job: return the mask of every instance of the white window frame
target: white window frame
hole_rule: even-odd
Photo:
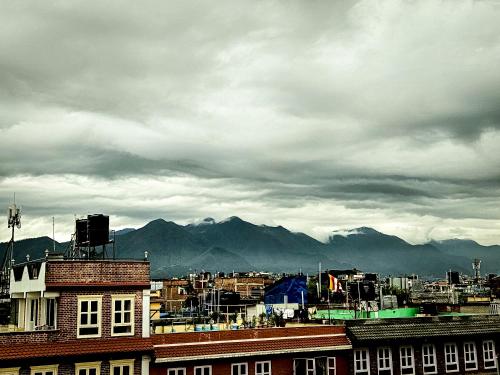
[[[186,375],[186,368],[169,368],[167,371],[167,375]],[[75,375],[77,375],[76,373]]]
[[[131,294],[126,295],[111,295],[112,302],[111,300],[112,306],[112,317],[111,336],[134,336],[135,326],[134,322],[135,320],[135,313],[134,315],[135,307],[135,295]],[[123,323],[124,313],[123,308],[121,314],[122,323],[115,323],[115,301],[118,300],[122,302],[122,309],[124,305],[124,301],[129,300],[131,301],[130,306],[131,310],[130,311],[130,323]],[[130,326],[130,332],[114,333],[114,328],[119,326],[124,327]]]
[[[354,352],[354,374],[357,374],[370,375],[370,354],[368,349],[364,348],[359,348],[361,349],[355,349]],[[362,352],[366,355],[364,359],[360,356]],[[363,366],[358,366],[361,365]]]
[[[86,338],[101,337],[102,329],[101,325],[102,317],[102,295],[98,295],[94,296],[77,296],[78,301],[77,302],[78,306],[77,325],[77,338]],[[97,324],[90,324],[90,312],[86,312],[89,316],[88,323],[84,325],[81,324],[81,302],[89,302],[89,310],[92,301],[97,301]],[[80,334],[80,328],[97,328],[98,332],[97,334]]]
[[[52,371],[53,375],[57,375],[59,365],[54,365],[35,366],[31,366],[30,369],[30,373],[31,375],[35,375],[37,373],[42,373],[43,375],[47,375],[45,374]]]
[[[475,342],[471,341],[467,342],[464,342],[463,346],[464,354],[464,370],[467,371],[473,371],[478,369],[478,364],[477,351]],[[471,354],[473,356],[473,360],[466,358],[469,356],[470,358]],[[468,346],[471,346],[472,350],[472,351],[467,350]],[[475,367],[467,367],[471,365],[471,364]]]
[[[100,375],[101,367],[101,363],[103,363],[99,361],[97,362],[89,362],[75,363],[75,375],[79,375],[80,370],[86,370],[86,374],[84,375],[89,375],[89,370],[91,369],[95,369],[96,371],[96,375]]]
[[[272,375],[272,365],[271,361],[257,361],[259,362],[255,362],[255,375]],[[260,372],[257,371],[257,366],[260,365],[264,366],[264,364],[268,364],[269,366],[269,371],[264,371],[264,369]]]
[[[0,368],[0,375],[19,375],[19,373],[20,367],[13,367],[9,368]]]
[[[207,365],[203,366],[195,366],[194,369],[194,375],[197,375],[196,371],[198,370],[204,370],[208,369],[209,371],[209,375],[212,375],[212,366],[210,365]],[[203,371],[201,375],[205,375]]]
[[[408,375],[414,375],[415,373],[415,359],[414,350],[413,346],[408,345],[404,345],[399,347],[400,358],[401,370],[401,374]],[[405,360],[406,364],[404,367],[403,364],[403,357]],[[411,366],[408,366],[408,362],[411,362]],[[405,372],[405,370],[411,370],[411,372]],[[408,349],[409,351],[409,357],[408,354]]]
[[[327,357],[327,375],[336,375],[336,370],[337,366],[336,361],[336,357]],[[331,367],[331,360],[333,363],[333,367]],[[333,369],[333,373],[332,371]]]
[[[458,349],[457,345],[458,344],[449,342],[444,344],[445,369],[447,374],[448,373],[459,372],[459,368]],[[453,366],[452,365],[457,368],[455,369],[449,369],[449,366]],[[454,358],[453,362],[452,360],[448,361],[449,356]],[[450,352],[449,349],[453,349]]]
[[[496,353],[495,342],[492,340],[484,340],[482,343],[483,353],[484,369],[494,369],[497,367],[496,360]],[[492,365],[487,365],[487,362],[492,362]]]
[[[436,349],[435,345],[431,344],[425,344],[423,345],[422,346],[422,364],[423,374],[437,374],[437,364]],[[432,350],[432,354],[426,353],[425,352],[424,348],[428,348]],[[431,367],[429,366],[433,366],[434,370],[428,371],[430,370],[426,370],[426,367]],[[429,362],[426,366],[426,359],[432,359],[432,362]]]
[[[390,347],[385,346],[383,347],[378,347],[377,350],[377,364],[378,374],[381,374],[381,372],[389,371],[391,375],[393,374],[392,357],[392,351]],[[384,362],[388,360],[389,362],[389,367],[385,367],[385,364],[383,363],[383,367],[379,365],[381,365],[381,360]],[[388,358],[385,356],[386,352],[387,350],[388,352]],[[383,357],[380,355],[382,350],[383,356]]]
[[[231,375],[233,375],[235,370],[237,371],[237,374],[235,375],[248,375],[248,363],[246,362],[242,362],[244,363],[233,363],[231,366]],[[244,368],[244,372],[242,374],[241,370],[241,366],[245,367]]]
[[[110,367],[110,375],[114,375],[114,368],[118,367],[121,368],[120,375],[123,375],[123,367],[128,366],[129,368],[129,375],[134,375],[134,364],[135,360],[133,359],[125,359],[123,360],[111,360],[109,361]]]

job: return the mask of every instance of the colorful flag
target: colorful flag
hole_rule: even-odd
[[[330,274],[329,275],[329,290],[331,290],[333,292],[340,292],[343,290],[340,281],[334,276]]]

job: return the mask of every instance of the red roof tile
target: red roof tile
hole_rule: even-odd
[[[153,344],[156,345],[163,344],[197,342],[233,340],[252,339],[263,338],[280,337],[317,335],[340,334],[345,334],[346,331],[344,326],[338,326],[318,325],[316,326],[290,327],[278,328],[249,329],[239,330],[207,331],[209,332],[192,332],[169,334],[161,334],[152,336]]]
[[[22,344],[0,345],[0,359],[5,360],[14,360],[45,357],[55,357],[76,356],[92,354],[97,354],[135,352],[141,352],[152,351],[152,343],[150,339],[144,338],[110,338],[106,339],[86,339],[74,340],[63,342],[48,342],[32,344]]]
[[[262,329],[235,331],[225,331],[201,333],[175,334],[158,335],[153,338],[156,360],[158,362],[169,362],[191,360],[202,358],[216,358],[261,355],[280,353],[317,351],[324,350],[338,350],[350,348],[350,343],[345,334],[343,327],[333,327],[311,327],[271,329]]]

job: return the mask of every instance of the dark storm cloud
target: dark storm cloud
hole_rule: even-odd
[[[160,216],[185,222],[198,217],[240,215],[257,222],[283,224],[321,237],[338,226],[372,225],[420,242],[432,233],[446,238],[446,230],[490,242],[499,242],[499,215],[493,208],[500,194],[500,109],[500,45],[499,6],[492,2],[371,2],[223,2],[216,5],[209,1],[157,2],[53,2],[49,4],[36,2],[3,2],[0,6],[0,205],[5,206],[16,189],[30,215],[32,233],[47,225],[45,215],[63,215],[69,222],[71,215],[103,210],[113,213],[118,226],[138,225]]]

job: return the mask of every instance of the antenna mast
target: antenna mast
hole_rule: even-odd
[[[0,271],[0,298],[9,298],[10,271],[12,267],[13,261],[13,257],[15,228],[21,229],[21,211],[14,202],[8,209],[7,215],[8,217],[8,228],[12,228],[11,238],[8,244],[7,249],[2,262],[2,267]],[[15,194],[14,197],[15,200]]]

